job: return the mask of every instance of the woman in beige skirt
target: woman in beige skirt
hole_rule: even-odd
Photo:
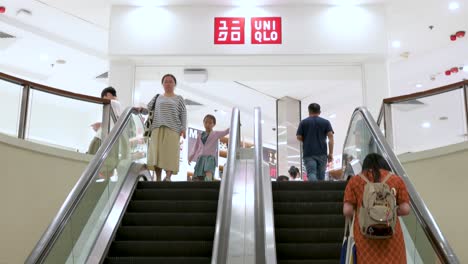
[[[151,138],[149,142],[147,164],[149,168],[155,171],[157,180],[160,181],[161,179],[162,170],[165,170],[166,174],[164,181],[171,181],[171,176],[178,173],[179,169],[180,149],[180,137],[186,138],[186,123],[187,115],[185,103],[182,97],[174,93],[175,87],[177,83],[176,78],[170,74],[165,74],[161,81],[164,88],[164,94],[154,96],[152,100],[148,103],[148,111],[154,104],[154,113]]]

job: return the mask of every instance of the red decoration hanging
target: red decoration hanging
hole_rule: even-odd
[[[2,14],[6,12],[6,7],[2,6],[0,6],[0,14]]]
[[[458,73],[459,71],[458,67],[454,67],[450,69],[451,73]]]
[[[452,71],[449,70],[445,71],[445,75],[448,76],[452,75],[451,74],[451,72]]]
[[[451,35],[450,38],[451,41],[456,41],[457,40],[457,36],[455,35]]]
[[[459,38],[463,38],[465,35],[465,31],[458,31],[458,33],[457,31],[455,35]]]

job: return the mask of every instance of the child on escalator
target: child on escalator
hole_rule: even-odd
[[[199,134],[196,142],[194,147],[189,156],[188,162],[189,166],[192,161],[196,160],[196,164],[194,173],[193,178],[194,181],[212,181],[215,170],[216,170],[218,154],[218,144],[219,139],[225,136],[229,133],[229,129],[222,131],[214,131],[213,129],[216,124],[216,119],[213,115],[209,115],[209,114],[204,117],[203,122],[205,129],[205,131]]]

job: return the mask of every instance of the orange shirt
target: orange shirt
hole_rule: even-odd
[[[353,205],[356,211],[355,217],[354,232],[357,256],[357,263],[362,264],[373,264],[377,263],[382,264],[406,264],[406,252],[404,239],[399,219],[395,228],[395,234],[389,239],[380,240],[370,239],[363,236],[359,230],[359,208],[363,201],[363,193],[366,182],[358,176],[355,176],[350,179],[345,190],[344,201]],[[406,187],[403,181],[399,176],[392,175],[386,183],[388,184],[390,188],[395,188],[397,192],[396,196],[397,204],[409,203],[409,195]],[[389,171],[381,170],[381,180],[388,176]],[[373,183],[373,177],[369,174],[365,176]]]

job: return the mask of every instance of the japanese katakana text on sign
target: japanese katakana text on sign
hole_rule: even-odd
[[[215,35],[214,44],[245,44],[245,18],[239,17],[215,17]]]

